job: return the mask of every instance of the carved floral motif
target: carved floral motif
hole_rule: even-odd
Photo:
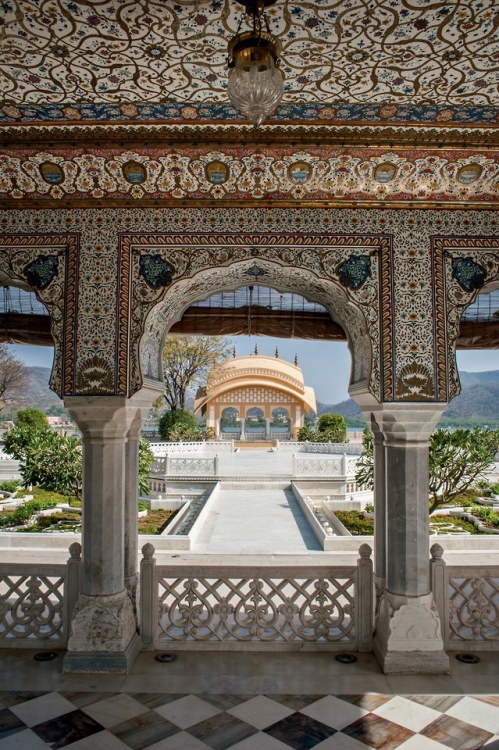
[[[480,201],[495,201],[499,166],[494,159],[494,153],[461,151],[389,150],[358,148],[346,155],[343,150],[324,146],[297,151],[291,147],[274,147],[262,153],[248,146],[236,146],[229,149],[215,151],[208,148],[156,149],[132,150],[92,148],[82,153],[80,149],[55,149],[38,151],[13,149],[0,157],[0,196],[11,199],[65,199],[77,200],[126,197],[138,200],[145,198],[180,199],[240,200],[245,198],[268,199],[350,200],[354,197],[366,200],[382,200]],[[59,169],[65,178],[57,182],[44,180],[40,169],[48,162]],[[226,168],[227,177],[223,182],[210,179],[207,168],[215,162]],[[298,162],[310,170],[309,179],[297,182],[293,177],[292,166]],[[476,166],[479,170],[479,176],[472,182],[463,183],[459,179],[462,169]],[[390,181],[379,181],[379,169],[386,168],[387,158],[397,171]],[[132,163],[143,171],[143,180],[128,179],[126,170]]]
[[[493,576],[480,578],[450,577],[449,582],[450,608],[449,619],[450,641],[499,641],[499,579]]]
[[[334,641],[355,642],[353,615],[354,580],[327,578],[279,578],[265,577],[243,578],[184,578],[176,577],[160,577],[160,643],[179,640],[204,641],[330,642]]]

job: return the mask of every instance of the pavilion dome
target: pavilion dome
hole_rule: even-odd
[[[209,402],[219,399],[225,394],[236,389],[251,388],[264,388],[282,392],[296,401],[301,403],[305,413],[316,410],[316,402],[314,388],[305,385],[302,371],[298,366],[276,357],[255,355],[231,358],[210,372],[206,393],[197,398],[195,402],[195,413],[200,411],[204,412]]]

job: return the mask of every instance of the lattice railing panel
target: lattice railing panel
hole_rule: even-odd
[[[295,458],[294,471],[295,476],[344,476],[342,458],[322,459],[303,459]]]
[[[449,641],[483,641],[499,641],[499,577],[455,577],[449,576],[448,586],[449,598]]]
[[[55,575],[11,575],[0,575],[0,644],[10,640],[48,640],[52,643],[65,643],[65,637],[63,630],[63,615],[64,577]]]
[[[214,458],[180,458],[175,457],[168,460],[166,466],[166,472],[171,476],[183,476],[187,475],[212,476],[216,475],[216,463]]]
[[[260,576],[256,577],[165,577],[159,576],[160,613],[159,628],[159,641],[276,642],[355,642],[354,613],[354,577],[338,578],[309,578]]]

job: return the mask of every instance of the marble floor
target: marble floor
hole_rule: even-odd
[[[61,653],[51,662],[34,661],[34,652],[12,650],[1,653],[0,750],[38,750],[64,748],[75,750],[297,750],[477,750],[499,750],[499,653],[481,653],[479,665],[462,664],[452,655],[449,676],[383,676],[371,654],[360,654],[356,663],[342,664],[329,652],[224,652],[176,651],[174,662],[158,663],[153,652],[141,652],[129,675],[63,675]]]

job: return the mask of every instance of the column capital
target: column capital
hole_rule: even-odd
[[[65,406],[77,424],[84,437],[100,437],[110,439],[126,436],[135,422],[139,431],[146,416],[154,400],[162,389],[162,385],[157,381],[148,381],[147,385],[139,390],[130,398],[123,396],[76,396],[66,397],[64,401]]]
[[[404,402],[394,403],[360,404],[363,415],[375,434],[379,432],[383,434],[386,445],[406,445],[411,443],[418,444],[427,442],[447,406],[447,403],[425,402]]]

